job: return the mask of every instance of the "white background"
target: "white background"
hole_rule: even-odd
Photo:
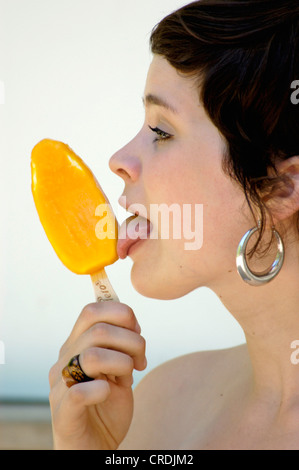
[[[163,16],[187,2],[178,0],[0,0],[0,80],[5,85],[5,103],[0,105],[0,208],[1,220],[0,245],[1,249],[0,282],[1,295],[0,343],[5,348],[5,364],[0,365],[0,399],[48,399],[48,371],[83,306],[94,300],[92,286],[88,276],[77,276],[69,272],[57,258],[44,233],[36,213],[31,193],[30,154],[34,145],[43,138],[48,137],[66,142],[82,157],[91,168],[108,196],[121,222],[126,215],[117,208],[117,201],[124,185],[108,168],[108,158],[138,132],[143,120],[142,94],[148,67],[151,59],[148,42],[151,29]],[[144,298],[134,291],[130,282],[130,259],[113,264],[107,270],[110,280],[121,300],[133,308],[141,325],[143,334],[147,341],[148,371],[161,362],[178,355],[201,349],[220,348],[242,343],[244,339],[242,330],[211,292],[206,289],[201,289],[175,301],[158,301]],[[144,374],[135,373],[135,384]]]

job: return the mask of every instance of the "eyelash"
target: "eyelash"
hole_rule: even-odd
[[[149,126],[150,130],[155,133],[157,134],[157,136],[154,140],[154,142],[164,142],[174,136],[170,134],[163,131],[157,127],[155,128],[151,128],[153,127]]]

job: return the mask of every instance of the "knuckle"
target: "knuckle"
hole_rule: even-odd
[[[105,323],[97,323],[91,328],[91,332],[93,337],[96,342],[101,341],[101,339],[106,338],[109,336],[109,325]]]
[[[119,309],[123,319],[129,323],[133,321],[134,322],[136,321],[134,312],[133,312],[132,308],[125,304],[121,304],[120,302],[119,307]]]
[[[82,353],[80,355],[80,361],[82,368],[86,374],[86,370],[89,370],[99,363],[100,355],[100,349],[96,347],[92,347],[87,349]]]
[[[79,320],[82,321],[87,324],[91,323],[94,321],[95,315],[98,315],[98,312],[100,305],[99,303],[89,303],[91,304],[87,304],[82,310],[79,317]]]

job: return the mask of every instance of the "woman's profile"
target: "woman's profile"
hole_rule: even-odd
[[[120,258],[130,256],[133,262],[131,277],[135,289],[144,296],[162,300],[181,297],[202,286],[213,290],[245,332],[246,344],[223,350],[197,352],[171,360],[152,370],[132,392],[132,371],[146,369],[145,342],[131,306],[116,302],[93,303],[83,308],[50,373],[50,393],[55,449],[299,449],[299,366],[295,350],[299,348],[299,105],[294,98],[296,82],[299,78],[299,6],[297,0],[203,0],[191,3],[165,17],[152,31],[150,42],[153,58],[148,73],[143,96],[145,115],[144,123],[135,138],[111,157],[109,168],[126,183],[119,203],[136,215],[146,236],[133,241],[128,222],[121,227],[123,237],[118,246]],[[163,237],[157,221],[150,218],[151,207],[158,204],[179,207],[201,205],[203,209],[203,242],[199,249],[186,249],[184,237]],[[70,388],[63,382],[61,372],[70,359],[81,375]],[[178,335],[187,335],[192,325],[185,325],[182,318],[182,328]]]

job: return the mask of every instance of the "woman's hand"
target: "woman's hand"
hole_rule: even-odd
[[[145,347],[145,341],[140,334],[140,327],[131,308],[124,304],[108,301],[88,305],[82,311],[69,337],[61,349],[57,363],[51,368],[49,376],[50,386],[50,403],[51,407],[55,449],[117,449],[127,433],[132,419],[133,409],[132,379],[133,368],[140,371],[146,368]],[[68,388],[62,379],[62,370],[73,356],[80,354],[80,364],[85,374],[96,380],[76,384]]]

